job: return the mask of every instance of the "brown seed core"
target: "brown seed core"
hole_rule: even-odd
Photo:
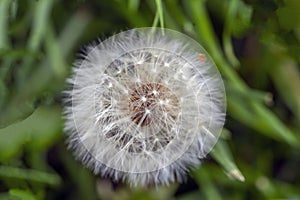
[[[176,96],[172,93],[170,89],[160,84],[156,83],[146,83],[133,89],[129,97],[129,108],[131,116],[132,121],[133,121],[138,125],[142,126],[146,126],[150,124],[154,121],[153,115],[160,116],[166,113],[175,120],[178,109],[178,100]]]

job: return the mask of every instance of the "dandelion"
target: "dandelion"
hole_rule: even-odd
[[[205,51],[198,43],[183,34],[165,29],[144,28],[125,31],[111,37],[97,45],[89,46],[82,59],[75,63],[73,74],[69,81],[72,86],[72,90],[67,91],[65,111],[66,122],[65,131],[68,135],[68,145],[74,152],[75,156],[96,174],[111,178],[117,181],[127,181],[133,186],[139,185],[146,186],[151,185],[168,184],[176,181],[181,182],[185,180],[189,167],[198,165],[216,143],[224,123],[225,111],[225,94],[222,80],[214,64]]]

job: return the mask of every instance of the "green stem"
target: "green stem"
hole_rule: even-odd
[[[188,10],[190,11],[196,26],[195,27],[198,34],[198,38],[208,50],[214,59],[219,69],[225,77],[233,83],[241,91],[247,91],[247,85],[242,81],[238,75],[232,68],[224,58],[223,54],[219,45],[217,41],[217,38],[214,32],[205,7],[205,1],[191,0],[189,1],[185,1]]]
[[[159,14],[157,10],[155,16],[152,26],[153,27],[157,27],[159,18]]]
[[[157,11],[159,16],[160,24],[161,28],[164,28],[164,21],[163,12],[162,1],[160,0],[155,0],[157,8]]]
[[[225,54],[228,60],[233,67],[237,68],[240,64],[234,53],[231,40],[231,32],[233,23],[233,19],[235,18],[237,12],[238,6],[238,0],[234,0],[230,1],[226,16],[225,24],[223,34],[222,36],[223,40],[223,46]]]

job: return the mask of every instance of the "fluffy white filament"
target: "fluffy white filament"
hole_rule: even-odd
[[[75,63],[73,74],[69,81],[73,89],[67,91],[65,111],[66,120],[65,131],[68,135],[68,145],[74,152],[75,156],[96,174],[110,177],[116,180],[128,181],[131,185],[146,185],[168,184],[175,181],[182,182],[185,178],[188,167],[198,165],[201,159],[212,149],[218,138],[224,123],[225,113],[225,94],[222,80],[214,64],[200,45],[188,37],[180,33],[165,29],[142,28],[122,32],[109,38],[98,45],[88,47],[84,58]]]

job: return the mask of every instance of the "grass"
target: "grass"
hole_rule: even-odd
[[[0,198],[7,199],[165,199],[189,200],[202,198],[209,199],[300,199],[299,149],[300,145],[300,56],[300,25],[299,14],[300,2],[296,0],[270,0],[266,1],[246,0],[196,0],[178,1],[170,0],[142,1],[138,0],[70,1],[66,3],[49,0],[0,0],[0,169]],[[130,188],[124,184],[112,183],[108,180],[94,175],[77,162],[64,145],[63,123],[61,119],[62,97],[61,92],[65,86],[65,79],[69,76],[73,62],[82,46],[98,38],[102,39],[122,30],[139,27],[159,26],[185,33],[200,42],[211,55],[224,79],[227,95],[228,113],[224,130],[218,143],[212,152],[199,168],[193,169],[186,184],[174,184],[168,187],[159,187],[155,189]]]

